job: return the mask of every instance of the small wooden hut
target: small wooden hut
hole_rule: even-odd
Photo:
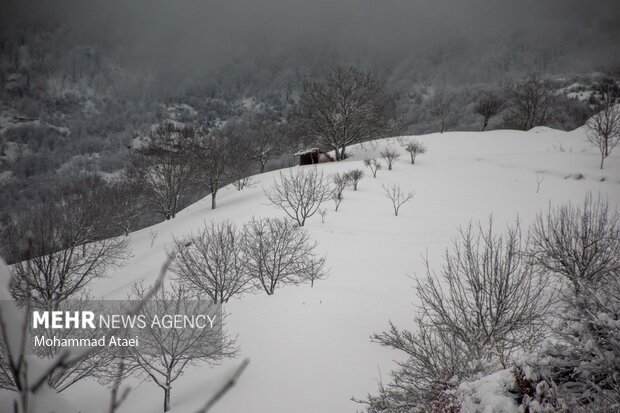
[[[294,156],[299,158],[298,165],[306,165],[322,163],[331,162],[334,160],[329,154],[325,152],[318,148],[312,148],[308,149],[301,150],[295,153]]]

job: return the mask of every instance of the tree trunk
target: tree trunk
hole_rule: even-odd
[[[486,127],[488,126],[488,122],[489,118],[485,117],[484,120],[483,126],[481,131],[485,131]]]
[[[338,161],[340,160],[340,147],[338,146],[334,146],[336,147],[333,147],[335,154],[335,160]]]
[[[164,412],[166,412],[170,410],[170,397],[171,389],[169,385],[168,384],[166,388],[164,388]]]
[[[212,209],[216,209],[216,192],[212,192]]]
[[[601,156],[600,169],[603,169],[603,166],[605,157],[603,155]]]

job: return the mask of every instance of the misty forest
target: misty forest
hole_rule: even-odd
[[[620,404],[620,4],[612,0],[466,0],[334,0],[176,0],[2,0],[0,10],[0,411],[17,413],[86,412],[241,412],[494,413],[619,412]],[[126,348],[36,345],[31,311],[91,310],[99,300],[132,303],[122,310],[135,317],[222,310],[212,329],[148,328],[140,333],[140,346]],[[100,331],[47,330],[57,338],[95,337]],[[122,334],[115,328],[104,331],[107,336]]]

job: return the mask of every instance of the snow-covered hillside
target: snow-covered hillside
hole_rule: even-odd
[[[338,212],[333,212],[333,203],[327,203],[328,214],[323,224],[317,213],[305,225],[327,258],[330,275],[312,288],[308,285],[282,287],[272,297],[264,294],[246,295],[225,305],[229,316],[227,328],[239,341],[242,357],[250,358],[250,364],[237,385],[219,402],[214,411],[230,413],[293,412],[353,412],[361,408],[350,400],[351,396],[362,397],[376,390],[377,379],[387,376],[398,354],[370,342],[369,336],[386,328],[389,319],[402,328],[410,328],[415,302],[412,277],[424,272],[422,256],[428,254],[431,264],[440,265],[442,252],[456,234],[458,226],[493,216],[498,229],[519,216],[524,228],[550,203],[581,202],[588,191],[605,193],[614,207],[620,205],[620,150],[616,150],[606,161],[604,170],[599,170],[599,153],[587,145],[583,128],[568,133],[537,127],[531,131],[453,132],[414,137],[428,147],[428,153],[418,157],[414,166],[397,139],[387,139],[351,149],[348,161],[318,165],[327,174],[355,169],[366,169],[357,193],[347,187]],[[131,234],[132,257],[123,267],[93,285],[93,294],[108,299],[123,298],[134,282],[155,279],[174,237],[182,237],[210,222],[228,219],[242,224],[253,216],[283,216],[282,212],[269,204],[263,190],[273,184],[278,171],[253,177],[254,185],[239,192],[230,185],[218,195],[218,208],[211,211],[208,197],[181,211],[175,219]],[[194,412],[241,362],[241,358],[227,361],[221,367],[190,367],[174,386],[172,393],[173,413]],[[107,394],[94,382],[81,382],[62,394],[84,412],[105,411],[108,403]],[[144,382],[134,389],[120,411],[135,413],[160,411],[163,397],[160,390],[151,382]],[[381,169],[375,179],[363,165],[364,158],[377,157],[388,144],[400,149],[402,154],[392,171]],[[416,192],[413,200],[403,206],[398,217],[394,216],[391,203],[384,195],[382,184],[399,183],[403,190]]]

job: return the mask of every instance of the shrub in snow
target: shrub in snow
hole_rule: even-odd
[[[338,209],[343,197],[342,193],[346,187],[350,182],[348,174],[344,173],[338,173],[333,176],[333,181],[334,185],[333,190],[331,196],[335,203],[335,211],[338,211]]]
[[[415,140],[413,140],[408,142],[405,146],[405,150],[410,153],[411,160],[411,164],[413,165],[418,155],[426,153],[426,147],[421,143]]]
[[[388,170],[392,170],[392,167],[394,163],[400,156],[400,154],[398,150],[391,148],[388,147],[383,150],[380,154],[386,162],[388,166]]]
[[[595,287],[588,288],[587,292],[583,290],[572,300],[565,301],[558,322],[552,329],[553,341],[547,344],[539,354],[531,357],[524,363],[527,367],[532,388],[536,388],[535,395],[524,398],[522,404],[529,407],[538,406],[541,410],[533,411],[576,411],[617,412],[620,407],[620,280],[610,280]]]
[[[390,323],[390,330],[373,336],[373,340],[383,345],[403,351],[408,357],[392,375],[392,381],[386,386],[381,385],[377,396],[369,396],[364,402],[369,406],[368,411],[401,412],[433,411],[460,383],[477,375],[506,366],[511,355],[518,351],[534,348],[543,336],[543,323],[550,301],[546,293],[546,278],[540,277],[523,253],[524,245],[518,224],[502,236],[495,235],[491,220],[487,228],[470,226],[463,230],[451,249],[446,249],[444,265],[436,272],[431,269],[427,260],[427,274],[418,281],[416,291],[421,304],[414,331],[400,330]]]
[[[585,285],[592,282],[598,282],[611,274],[620,274],[620,217],[617,211],[610,209],[607,199],[600,195],[595,197],[588,193],[581,207],[570,203],[556,208],[549,207],[547,213],[538,215],[532,228],[528,252],[534,263],[540,270],[569,282],[575,294]]]
[[[484,131],[488,125],[490,118],[498,114],[501,110],[504,105],[503,99],[497,94],[493,92],[486,92],[481,95],[478,99],[474,107],[474,112],[479,115],[483,117],[483,125],[481,130]]]
[[[386,196],[390,199],[392,203],[395,216],[398,216],[399,211],[402,205],[410,200],[415,196],[414,192],[403,192],[399,185],[393,184],[395,185],[389,186],[383,185],[384,192]]]
[[[346,173],[346,176],[349,181],[353,184],[353,191],[357,191],[358,182],[362,179],[364,175],[362,170],[356,169],[355,170],[351,170]]]
[[[381,169],[382,169],[382,164],[378,161],[376,159],[372,158],[373,159],[366,159],[364,160],[364,164],[370,169],[374,179],[375,177],[376,179],[377,171]]]

